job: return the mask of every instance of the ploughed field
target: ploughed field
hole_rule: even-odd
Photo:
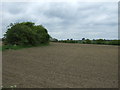
[[[48,46],[36,47],[18,50],[11,50],[3,51],[2,55],[3,55],[2,59],[3,71],[2,70],[3,87],[8,87],[16,85],[18,89],[19,88],[117,88],[118,86],[118,46],[102,45],[77,44],[57,43],[50,43],[50,45]]]

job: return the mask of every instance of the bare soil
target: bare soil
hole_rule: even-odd
[[[37,47],[30,48],[18,50],[8,50],[3,52],[2,55],[3,55],[2,60],[3,69],[2,73],[3,85],[5,87],[9,87],[15,85],[19,88],[117,88],[118,86],[118,46],[98,45],[80,44],[76,44],[56,43],[51,43],[49,46]]]
[[[2,46],[2,41],[0,41],[0,46]]]

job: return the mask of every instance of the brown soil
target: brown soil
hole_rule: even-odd
[[[5,87],[9,87],[15,85],[17,85],[17,87],[23,88],[114,88],[118,87],[118,46],[98,45],[77,44],[56,43],[51,43],[49,46],[39,47],[17,50],[12,50],[4,51],[3,54],[3,63],[2,61],[3,67],[3,86]]]
[[[0,46],[2,46],[2,41],[0,41]]]

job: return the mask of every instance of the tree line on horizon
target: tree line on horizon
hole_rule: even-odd
[[[93,40],[82,38],[82,40],[77,40],[69,39],[63,40],[59,40],[55,38],[52,38],[54,39],[50,41],[55,42],[69,43],[74,43],[87,44],[97,44],[110,45],[120,45],[120,40],[113,40],[99,39],[93,39]]]

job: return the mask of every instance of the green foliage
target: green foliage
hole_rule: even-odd
[[[106,42],[102,39],[98,39],[97,41],[96,39],[96,43],[99,44],[104,44]]]
[[[87,39],[85,40],[86,42],[84,43],[88,44],[91,44],[91,40]]]
[[[47,43],[48,42],[50,37],[46,29],[41,25],[37,26],[35,26],[32,28],[35,32],[36,34],[36,38],[37,38],[39,42],[37,43]]]
[[[49,41],[49,35],[46,29],[41,25],[35,26],[35,24],[31,22],[24,22],[20,23],[13,24],[9,25],[11,26],[7,31],[5,35],[4,36],[3,40],[4,44],[11,45],[25,45],[29,46],[27,45],[33,45],[31,46],[36,45],[38,45],[42,43],[48,43]]]
[[[58,42],[58,39],[54,38],[53,39],[50,35],[50,41],[53,42]]]
[[[29,27],[34,27],[35,23],[29,22],[21,22],[23,23],[19,23],[25,25]]]
[[[72,40],[67,40],[69,39],[65,40],[62,40],[57,42],[69,43],[78,43],[78,41],[74,40],[70,39]]]
[[[107,40],[103,39],[91,40],[88,39],[84,40],[72,40],[66,39],[68,40],[60,40],[57,42],[70,43],[75,43],[88,44],[95,44],[108,45],[120,45],[120,40]]]
[[[108,44],[111,45],[120,45],[120,40],[111,40],[111,42],[110,40]]]
[[[9,49],[14,50],[16,50],[21,49],[34,47],[31,45],[27,45],[29,46],[24,45],[20,46],[22,45],[2,45],[4,46],[0,46],[0,51],[11,50]],[[40,44],[35,47],[47,46],[50,44],[48,43],[44,43],[46,44]]]

